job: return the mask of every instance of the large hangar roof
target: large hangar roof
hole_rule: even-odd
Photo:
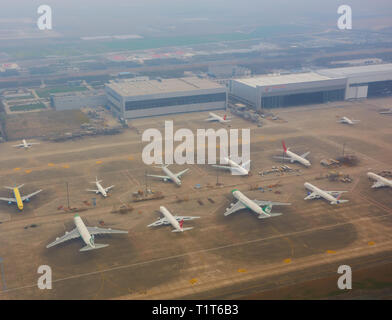
[[[372,75],[382,73],[392,73],[392,64],[380,64],[376,65],[358,66],[327,69],[321,69],[317,70],[318,73],[326,76],[335,77],[348,77],[361,76]]]
[[[268,86],[299,83],[303,83],[320,81],[331,80],[335,78],[329,76],[323,75],[313,72],[307,72],[305,73],[301,73],[281,75],[264,75],[250,78],[242,79],[236,79],[236,81],[255,88],[258,86],[262,87],[263,86]]]
[[[196,77],[191,77],[187,78],[180,78],[170,79],[154,80],[132,81],[127,80],[113,81],[106,85],[124,97],[130,96],[149,95],[185,91],[189,92],[190,91],[214,89],[225,89],[225,87],[217,83],[210,80]]]

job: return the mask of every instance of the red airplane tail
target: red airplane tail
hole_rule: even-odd
[[[226,115],[224,115],[223,119],[226,120]]]
[[[285,152],[287,152],[287,148],[285,144],[284,140],[282,140],[282,145]]]
[[[182,219],[179,223],[181,230],[183,227],[184,220]]]

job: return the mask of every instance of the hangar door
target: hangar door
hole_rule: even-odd
[[[358,86],[354,85],[350,85],[347,91],[346,99],[354,99],[365,98],[367,97],[368,89],[368,85],[364,85]]]

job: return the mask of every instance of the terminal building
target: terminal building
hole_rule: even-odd
[[[149,80],[128,79],[120,80],[115,80],[105,85],[105,88],[109,107],[116,115],[125,119],[130,119],[178,113],[224,109],[226,108],[227,94],[227,88],[211,80],[194,77],[184,78]]]
[[[248,78],[231,80],[229,83],[229,92],[232,99],[248,104],[256,108],[257,110],[281,107],[326,103],[327,102],[380,96],[392,94],[392,64],[381,64],[379,65],[372,65],[327,69],[321,69],[311,72],[280,75],[264,75]]]

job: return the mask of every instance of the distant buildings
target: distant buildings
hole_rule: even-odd
[[[236,65],[210,65],[208,68],[208,75],[217,78],[223,78],[242,77],[247,77],[251,76],[251,70],[247,68]]]
[[[107,106],[107,98],[105,92],[102,90],[92,90],[94,91],[73,92],[59,93],[51,94],[50,97],[51,103],[55,110],[61,111],[66,110],[80,109],[84,107],[88,107],[93,108],[99,106]]]

